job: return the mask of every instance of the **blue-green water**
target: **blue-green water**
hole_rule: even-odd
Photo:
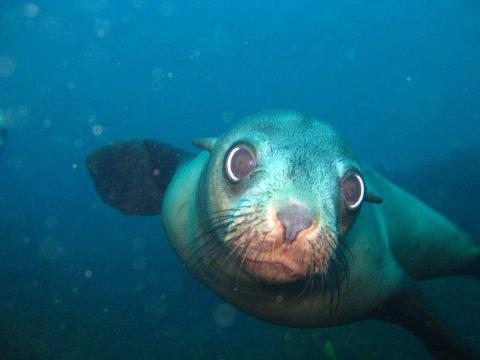
[[[347,137],[362,158],[454,220],[472,235],[479,236],[480,126],[480,5],[479,1],[295,1],[291,0],[243,1],[150,1],[144,0],[4,1],[0,5],[0,115],[8,125],[8,138],[0,158],[0,358],[11,359],[256,359],[331,358],[379,359],[429,358],[419,341],[394,325],[371,321],[330,329],[298,330],[270,325],[245,315],[224,304],[189,275],[176,258],[165,237],[159,218],[127,217],[103,204],[96,193],[84,165],[86,155],[109,141],[149,137],[196,152],[190,144],[194,137],[218,135],[245,115],[273,108],[295,109],[324,119]],[[447,321],[466,342],[480,350],[480,286],[471,279],[434,280],[423,285]]]

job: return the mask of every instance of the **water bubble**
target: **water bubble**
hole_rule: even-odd
[[[0,55],[0,77],[9,77],[13,75],[16,69],[17,65],[17,61],[15,57],[14,56],[6,55]]]
[[[84,276],[84,277],[89,279],[90,278],[93,276],[93,272],[91,270],[87,269],[86,271],[85,269]]]
[[[34,3],[29,3],[25,5],[23,9],[24,13],[24,15],[28,18],[34,18],[39,14],[39,10],[40,10],[38,5]]]
[[[229,327],[232,326],[235,320],[236,316],[236,311],[231,305],[225,304],[219,304],[215,309],[213,313],[213,318],[217,326],[225,328],[225,327]]]
[[[104,130],[102,126],[100,125],[94,125],[92,128],[92,132],[95,136],[99,136],[102,135]]]

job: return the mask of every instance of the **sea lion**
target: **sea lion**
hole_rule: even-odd
[[[162,213],[163,223],[170,241],[181,260],[203,283],[221,297],[248,313],[272,323],[303,328],[334,326],[368,318],[375,318],[400,324],[419,336],[431,353],[438,357],[470,358],[474,354],[457,340],[430,313],[415,285],[416,280],[453,275],[478,275],[480,247],[451,222],[362,163],[344,139],[325,123],[299,113],[278,111],[264,113],[246,118],[220,137],[194,140],[194,145],[206,150],[195,156],[152,139],[109,144],[88,156],[87,165],[97,190],[104,201],[127,214],[149,215]]]

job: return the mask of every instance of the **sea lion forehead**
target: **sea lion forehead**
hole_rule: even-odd
[[[292,156],[296,155],[295,148],[297,148],[305,155],[324,158],[323,160],[336,159],[342,162],[348,159],[355,161],[357,160],[356,155],[343,137],[327,124],[313,117],[298,112],[290,111],[270,111],[245,118],[224,135],[222,143],[225,148],[235,143],[244,141],[274,152],[281,152],[284,150]]]
[[[261,113],[245,118],[231,130],[235,132],[240,131],[246,132],[253,131],[263,133],[268,136],[277,135],[281,135],[293,131],[313,132],[322,131],[332,134],[332,130],[329,126],[314,118],[298,112],[290,111],[271,111],[267,112]]]
[[[280,146],[286,145],[290,147],[294,143],[300,143],[304,146],[333,145],[344,145],[343,139],[335,130],[325,123],[317,119],[301,113],[292,111],[271,111],[258,114],[245,118],[229,130],[223,137],[225,142],[232,142],[241,141],[242,137],[250,139],[254,142],[255,140],[259,142],[266,139],[271,145],[276,144]]]

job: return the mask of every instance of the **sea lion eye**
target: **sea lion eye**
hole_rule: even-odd
[[[245,145],[234,145],[229,151],[226,158],[225,163],[225,172],[228,179],[233,182],[238,182],[242,180],[247,176],[255,169],[257,165],[255,157],[252,151]]]
[[[358,173],[354,172],[348,172],[343,178],[341,182],[341,186],[342,196],[344,201],[346,205],[349,210],[354,210],[358,208],[361,204],[364,198],[365,188],[364,183],[362,177]]]

